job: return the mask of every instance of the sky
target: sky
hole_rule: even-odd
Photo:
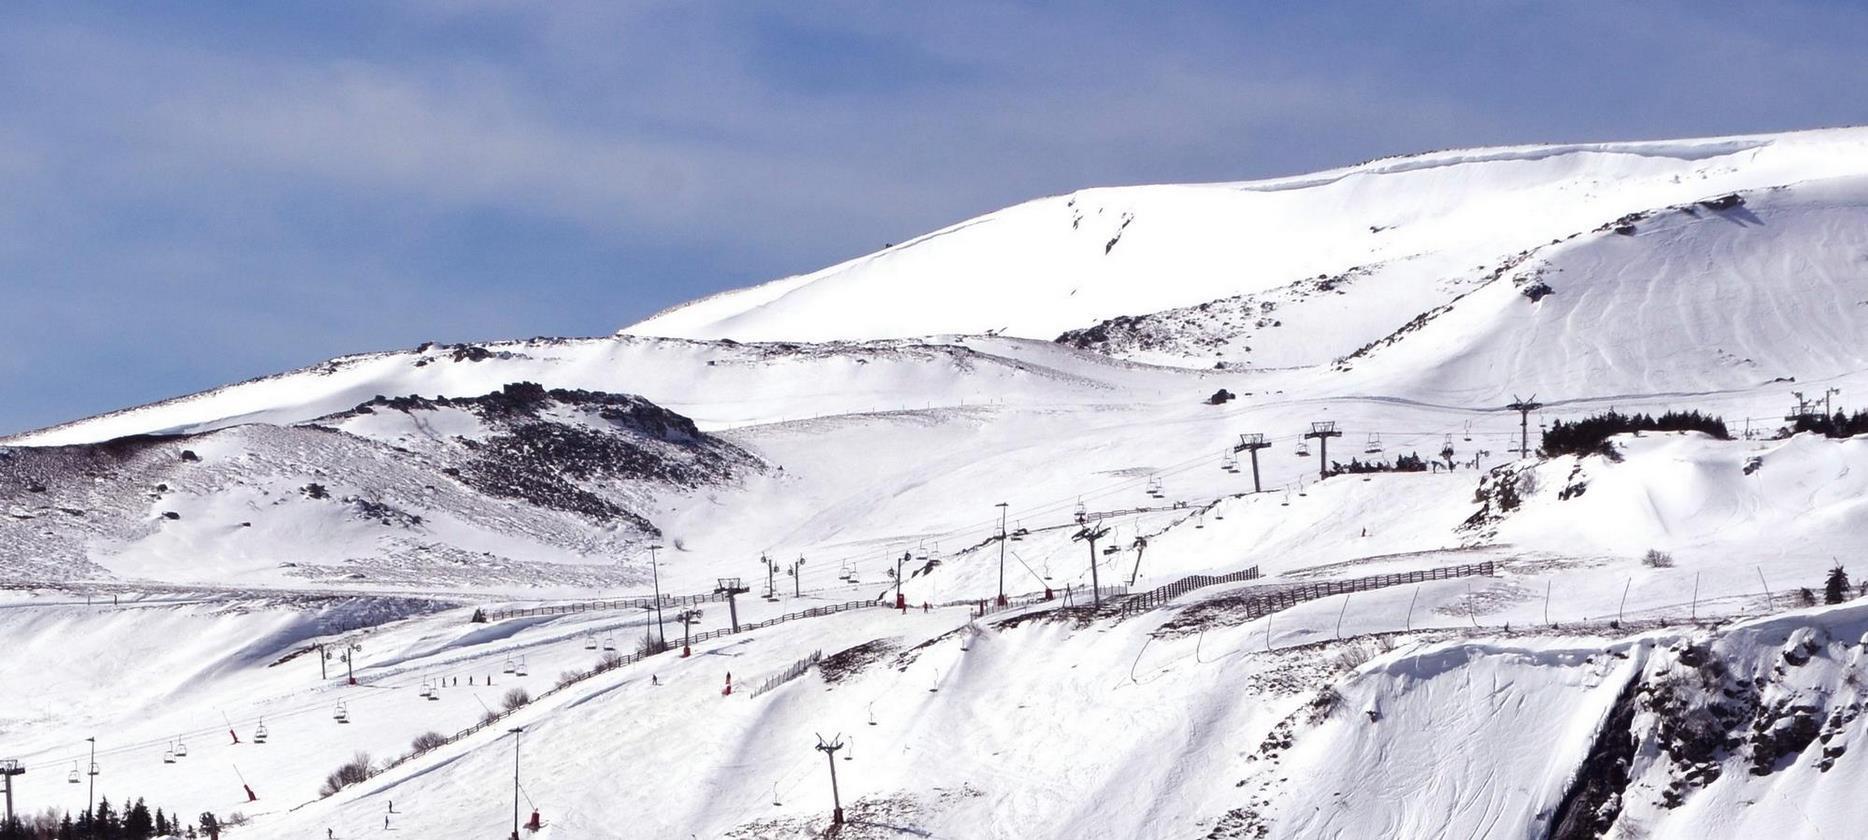
[[[1868,9],[1851,2],[1443,2],[925,3],[422,0],[96,4],[18,0],[0,6],[0,435],[174,396],[352,353],[445,342],[609,333],[683,300],[822,267],[1012,203],[1091,186],[1251,179],[1317,170],[1393,154],[1476,145],[1708,136],[1868,123]]]

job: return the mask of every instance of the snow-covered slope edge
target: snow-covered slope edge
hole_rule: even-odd
[[[1868,129],[1854,128],[1701,140],[1460,150],[1384,160],[1315,175],[1256,182],[1092,189],[1010,207],[821,271],[676,307],[623,330],[631,334],[750,340],[827,340],[992,332],[1046,339],[1117,316],[1147,313],[1277,289],[1308,278],[1338,276],[1362,266],[1393,265],[1397,283],[1413,290],[1499,263],[1510,255],[1630,213],[1737,191],[1868,172]]]

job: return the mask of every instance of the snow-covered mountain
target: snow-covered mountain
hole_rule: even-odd
[[[252,836],[358,836],[392,822],[421,836],[468,836],[511,818],[512,729],[521,725],[522,795],[544,814],[540,837],[822,837],[831,804],[818,734],[842,733],[843,837],[1209,838],[1845,836],[1864,814],[1850,797],[1868,770],[1856,676],[1867,607],[1806,605],[1832,570],[1868,552],[1868,438],[1779,432],[1858,405],[1868,374],[1868,128],[1734,138],[1437,152],[1259,183],[1097,189],[1018,205],[822,271],[686,304],[607,337],[499,342],[365,354],[0,440],[0,638],[0,680],[43,689],[0,710],[0,738],[36,771],[15,781],[29,808],[83,806],[64,774],[96,731],[106,787],[191,813],[245,811]],[[1730,434],[1643,430],[1583,452],[1515,453],[1544,428],[1609,411],[1694,410],[1722,418]],[[692,609],[693,654],[610,662]],[[323,797],[324,775],[360,749],[373,753],[371,778]],[[511,686],[536,698],[480,730]],[[447,743],[410,753],[410,739],[432,729]],[[1522,416],[1504,404],[1534,394],[1543,406]],[[1016,601],[981,616],[1001,588]]]

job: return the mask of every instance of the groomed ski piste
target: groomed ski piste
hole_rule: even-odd
[[[1776,136],[1431,153],[1270,183],[1097,189],[1014,207],[819,273],[680,307],[606,338],[515,341],[370,354],[0,440],[3,551],[0,751],[30,768],[13,782],[22,813],[85,808],[90,738],[96,737],[99,795],[246,819],[229,837],[503,836],[512,829],[516,747],[522,837],[804,838],[831,832],[833,765],[850,838],[1845,837],[1861,819],[1864,602],[1807,606],[1833,566],[1868,575],[1868,440],[1778,434],[1799,398],[1853,407],[1868,386],[1868,131],[1841,129]],[[648,525],[497,495],[449,470],[508,430],[509,419],[463,402],[518,384],[638,398],[694,422],[651,469],[572,482]],[[1613,437],[1613,456],[1519,454],[1520,434],[1607,411],[1694,410],[1723,417],[1733,439],[1670,431]],[[568,395],[528,409],[557,429],[642,435]],[[1318,476],[1325,445],[1333,463],[1419,454],[1430,470]],[[325,776],[362,751],[374,775],[325,797]],[[633,657],[658,622],[673,651]],[[1208,311],[1252,312],[1250,324],[1198,321],[1201,303]],[[705,638],[681,656],[682,611]],[[1126,316],[1085,342],[1051,339]],[[1257,577],[1144,592],[1252,569]],[[734,577],[746,591],[729,606],[712,593]],[[1256,475],[1239,442],[1262,433]],[[433,731],[446,742],[411,756],[411,741]],[[1534,395],[1543,406],[1523,416],[1502,406]]]

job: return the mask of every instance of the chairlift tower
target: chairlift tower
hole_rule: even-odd
[[[702,616],[702,611],[698,609],[688,609],[677,614],[676,618],[684,627],[684,641],[682,654],[684,658],[691,655],[691,628]]]
[[[1259,450],[1269,448],[1271,445],[1262,433],[1240,434],[1240,443],[1232,448],[1235,453],[1243,451],[1249,452],[1253,475],[1255,493],[1262,492],[1257,454]]]
[[[806,562],[804,557],[800,554],[799,558],[791,563],[788,569],[788,574],[793,578],[794,584],[794,598],[801,598],[801,571]]]
[[[1514,395],[1514,402],[1508,405],[1508,409],[1519,412],[1521,416],[1521,444],[1519,452],[1521,458],[1528,457],[1529,452],[1528,443],[1528,413],[1543,408],[1544,404],[1536,402],[1534,393],[1530,399],[1522,399]]]
[[[1073,536],[1072,541],[1084,541],[1088,543],[1090,550],[1090,568],[1092,576],[1092,597],[1094,606],[1100,606],[1100,591],[1096,545],[1096,541],[1109,534],[1109,528],[1098,523],[1087,525]]]
[[[1316,439],[1319,443],[1319,474],[1320,480],[1328,477],[1327,442],[1329,438],[1342,436],[1342,432],[1337,429],[1335,421],[1318,421],[1311,423],[1311,431],[1304,434],[1304,439]]]
[[[1007,502],[1001,502],[996,505],[1001,510],[1001,519],[998,537],[999,547],[999,581],[996,605],[1000,607],[1006,606],[1008,601],[1005,590],[1005,558],[1008,535],[1006,528],[1006,517],[1009,506]]]
[[[0,760],[0,777],[4,777],[6,816],[7,824],[11,824],[14,819],[13,786],[13,776],[25,774],[25,769],[18,760],[13,759]]]
[[[827,742],[820,734],[815,749],[826,754],[828,760],[833,794],[833,809],[832,826],[841,826],[844,822],[844,814],[840,804],[840,794],[837,783],[836,775],[835,752],[845,747],[840,735]]]
[[[715,593],[725,595],[729,605],[731,629],[735,633],[739,633],[735,596],[749,592],[749,588],[743,585],[740,578],[718,578]]]
[[[768,569],[768,586],[764,598],[769,601],[778,601],[778,596],[776,595],[775,576],[777,562],[771,559],[766,555],[762,553],[760,561]]]

